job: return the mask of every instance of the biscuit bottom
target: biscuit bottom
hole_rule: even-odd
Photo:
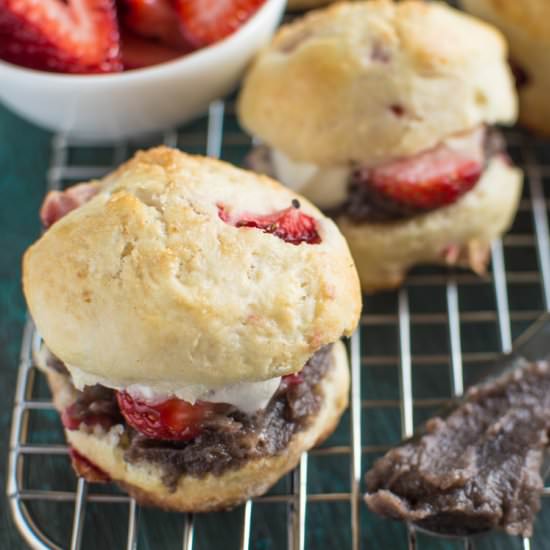
[[[489,163],[476,186],[453,204],[407,220],[385,223],[354,223],[345,217],[336,218],[336,222],[347,240],[354,258],[364,292],[393,288],[400,285],[409,269],[418,264],[433,264],[452,265],[469,268],[480,274],[484,273],[490,254],[490,243],[509,228],[515,215],[520,198],[523,178],[521,170],[514,167],[502,156],[496,156]]]
[[[297,464],[301,454],[330,435],[347,405],[349,384],[349,376],[346,352],[342,343],[337,343],[317,353],[302,370],[303,382],[278,391],[264,411],[245,420],[243,414],[232,416],[234,423],[237,419],[247,425],[244,431],[249,445],[248,449],[241,448],[241,456],[229,461],[221,452],[216,453],[207,445],[202,448],[202,463],[212,465],[207,468],[196,467],[201,464],[199,444],[200,436],[190,443],[144,441],[135,431],[121,423],[108,426],[101,422],[91,425],[81,423],[79,429],[66,429],[66,437],[73,450],[73,464],[78,474],[91,481],[99,481],[107,477],[123,487],[142,504],[149,504],[172,510],[197,512],[229,508],[251,497],[262,494],[282,476]],[[72,385],[69,377],[61,369],[47,368],[42,360],[53,395],[56,408],[62,413],[81,395]],[[94,410],[109,411],[108,399],[101,399],[103,405],[93,406]],[[171,461],[169,456],[180,445],[178,459]],[[195,446],[191,455],[181,451],[186,446]],[[159,450],[164,445],[171,451],[167,454]],[[259,414],[268,419],[263,423],[257,418]],[[210,444],[213,440],[211,434],[204,440]],[[313,399],[303,397],[308,393]]]

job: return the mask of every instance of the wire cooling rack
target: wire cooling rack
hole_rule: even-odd
[[[550,499],[544,498],[531,541],[499,535],[453,541],[431,538],[402,524],[378,518],[368,511],[362,499],[365,471],[377,457],[435,411],[450,396],[462,393],[479,368],[495,359],[500,352],[509,350],[515,337],[550,306],[550,257],[547,204],[543,187],[550,177],[550,147],[517,130],[506,133],[511,157],[525,169],[526,180],[523,198],[512,231],[492,246],[491,272],[483,279],[468,272],[430,268],[415,269],[402,289],[366,297],[360,328],[349,342],[352,382],[350,405],[334,435],[320,448],[303,455],[298,467],[264,496],[251,500],[233,512],[199,515],[168,513],[141,507],[114,486],[90,485],[72,474],[61,427],[42,374],[33,366],[32,351],[41,343],[30,319],[26,325],[22,344],[9,451],[8,494],[13,518],[27,543],[33,548],[211,549],[220,548],[260,549],[379,548],[525,548],[550,548]],[[54,189],[105,174],[139,148],[161,142],[190,152],[203,153],[241,164],[251,144],[236,123],[233,100],[213,102],[206,117],[188,126],[140,141],[110,146],[93,147],[54,136],[47,187]]]

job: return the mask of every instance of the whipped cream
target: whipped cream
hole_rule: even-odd
[[[337,206],[346,200],[347,195],[349,178],[351,171],[351,166],[345,165],[321,166],[308,163],[294,161],[279,150],[271,148],[271,158],[276,177],[288,187],[305,196],[319,207],[325,209]]]
[[[443,142],[448,148],[479,162],[483,163],[484,159],[484,146],[485,128],[481,126],[471,131],[455,134],[449,137],[445,140]]]
[[[153,385],[133,384],[118,384],[101,377],[87,373],[72,365],[67,365],[72,377],[73,383],[77,389],[81,390],[86,386],[98,384],[121,391],[126,391],[134,397],[151,402],[161,402],[173,397],[177,397],[193,404],[197,401],[206,401],[216,403],[229,403],[245,413],[251,414],[266,407],[268,403],[280,385],[281,378],[279,377],[257,382],[242,382],[215,388],[210,388],[204,385],[192,385],[174,389],[173,384],[165,383],[157,383]]]
[[[306,197],[322,209],[327,209],[338,206],[346,200],[350,175],[352,171],[352,165],[342,165],[322,166],[314,164],[294,161],[281,151],[275,148],[271,148],[271,159],[276,178],[290,188]],[[472,130],[451,135],[440,143],[455,151],[483,163],[483,145],[485,129],[482,125]],[[381,164],[388,164],[394,161],[387,161]]]

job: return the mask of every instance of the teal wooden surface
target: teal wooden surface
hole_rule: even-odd
[[[0,381],[1,397],[0,420],[0,529],[0,548],[24,548],[23,544],[8,513],[5,494],[6,464],[11,408],[21,333],[25,317],[25,310],[20,285],[20,260],[22,252],[36,236],[39,230],[39,224],[36,215],[45,187],[45,175],[48,163],[49,143],[49,133],[35,128],[9,112],[0,105]]]

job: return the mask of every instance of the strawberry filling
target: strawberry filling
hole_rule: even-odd
[[[352,173],[349,184],[348,196],[345,202],[329,210],[328,214],[335,217],[344,215],[355,223],[370,222],[384,222],[404,219],[453,204],[473,188],[479,181],[489,161],[496,156],[506,159],[504,141],[499,133],[492,129],[478,128],[471,132],[451,137],[433,148],[416,155],[373,167],[359,167]]]
[[[195,438],[201,431],[201,427],[208,418],[216,414],[217,404],[200,401],[194,404],[180,399],[174,398],[158,403],[147,403],[146,401],[134,398],[126,392],[117,392],[117,400],[122,414],[129,425],[144,435],[153,439],[172,440],[189,440]]]
[[[107,430],[122,417],[134,429],[145,436],[154,439],[173,441],[186,441],[196,438],[207,424],[216,417],[223,416],[231,406],[198,400],[194,405],[181,399],[173,398],[158,402],[149,402],[131,396],[128,392],[122,391],[116,392],[116,403],[112,401],[111,390],[95,385],[79,395],[78,399],[63,411],[60,419],[67,430],[78,430],[82,424],[92,428],[97,425]],[[301,372],[282,377],[281,388],[299,385],[304,381]]]
[[[480,178],[484,166],[481,161],[456,152],[443,143],[435,148],[410,158],[403,159],[369,170],[368,177],[369,184],[379,193],[396,202],[418,210],[430,210],[454,203],[460,197],[472,188]]]
[[[220,475],[231,469],[240,468],[250,460],[279,454],[286,449],[293,435],[309,425],[312,415],[318,411],[324,395],[319,391],[319,385],[332,363],[331,346],[326,346],[315,353],[298,373],[285,376],[266,405],[254,412],[244,412],[234,405],[198,401],[194,405],[179,399],[148,402],[131,395],[98,385],[85,387],[82,391],[74,390],[76,399],[63,415],[65,427],[71,430],[92,428],[100,424],[105,430],[116,425],[124,460],[131,464],[153,464],[161,468],[163,481],[169,489],[175,489],[181,476],[185,474],[201,478],[207,474]],[[76,452],[71,454],[75,468],[80,474],[91,481],[104,481],[106,476],[93,464]],[[46,365],[71,383],[69,371],[49,351],[46,356]]]
[[[224,415],[230,407],[225,404],[198,401],[194,404],[177,398],[173,398],[160,402],[153,403],[133,397],[126,391],[116,392],[118,405],[124,418],[129,425],[140,433],[152,439],[159,440],[185,441],[196,438],[202,431],[204,426],[217,416]],[[285,388],[303,383],[303,376],[299,373],[283,376],[280,386]]]
[[[317,223],[314,218],[300,211],[300,204],[297,199],[293,199],[291,206],[285,209],[266,215],[242,214],[239,218],[235,219],[227,212],[223,205],[218,205],[218,212],[220,219],[229,224],[233,225],[238,228],[255,228],[260,229],[265,233],[272,234],[290,244],[298,245],[302,243],[313,244],[317,244],[321,243],[321,239],[317,229]]]
[[[92,183],[81,183],[83,184],[74,185],[63,191],[50,191],[45,198],[40,211],[40,217],[43,227],[46,229],[70,212],[93,198],[100,190],[98,186]]]

